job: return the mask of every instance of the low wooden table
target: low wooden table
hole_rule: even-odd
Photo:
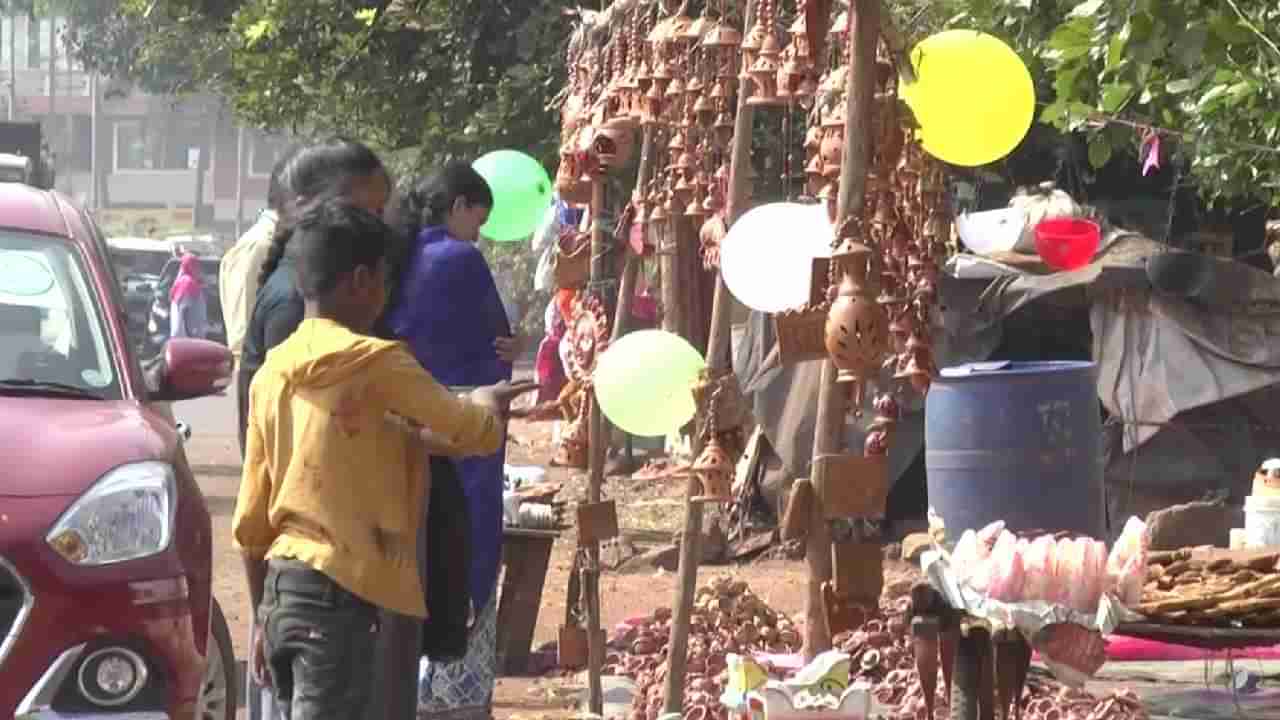
[[[502,552],[502,582],[500,591],[497,620],[497,656],[500,673],[509,677],[526,673],[552,548],[560,533],[556,530],[538,530],[508,527],[504,529],[504,542]]]

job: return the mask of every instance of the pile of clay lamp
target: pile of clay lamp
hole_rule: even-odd
[[[798,652],[801,642],[800,633],[789,618],[775,611],[751,591],[745,582],[721,578],[697,591],[690,626],[685,682],[684,717],[702,717],[708,720],[727,720],[727,710],[720,705],[719,698],[725,684],[726,654],[733,653],[748,655],[756,652],[784,654]],[[604,673],[628,677],[637,683],[632,720],[655,720],[662,712],[667,653],[672,620],[670,609],[659,609],[648,618],[619,632],[610,640]]]
[[[753,594],[744,582],[721,578],[698,591],[691,623],[683,716],[695,720],[728,720],[729,713],[718,701],[727,680],[726,654],[787,653],[800,652],[801,629]],[[851,681],[871,689],[879,707],[879,715],[890,720],[928,720],[923,691],[915,667],[910,626],[910,598],[886,595],[881,601],[879,617],[868,620],[861,628],[833,637],[833,647],[849,654],[852,659]],[[671,612],[661,608],[642,621],[617,632],[610,640],[604,674],[626,676],[637,684],[630,720],[656,720],[662,713]],[[1023,692],[1021,717],[1031,720],[1143,720],[1149,716],[1134,693],[1123,690],[1101,698],[1051,680],[1032,676]],[[949,700],[944,676],[939,671],[933,720],[949,718]],[[787,674],[765,663],[764,668],[773,678],[783,679]]]

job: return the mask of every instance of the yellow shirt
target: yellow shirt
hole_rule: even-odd
[[[233,522],[234,543],[243,553],[269,558],[290,558],[303,562],[369,602],[405,615],[427,617],[417,559],[417,542],[427,486],[425,454],[421,444],[386,420],[388,411],[441,437],[460,453],[480,455],[496,452],[504,436],[499,420],[487,410],[454,396],[423,369],[403,344],[357,334],[337,323],[322,319],[306,319],[288,339],[269,352],[250,389],[251,400],[243,475]]]

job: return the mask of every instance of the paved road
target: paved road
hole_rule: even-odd
[[[174,416],[191,427],[192,436],[187,446],[188,459],[199,474],[202,469],[218,466],[234,466],[239,464],[239,450],[236,430],[237,416],[235,398],[228,394],[174,404]]]

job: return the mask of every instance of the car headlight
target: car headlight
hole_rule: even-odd
[[[176,506],[176,481],[172,465],[162,462],[146,461],[121,466],[108,472],[66,510],[47,535],[46,542],[56,552],[71,563],[83,566],[100,566],[147,557],[167,550],[171,540]]]

